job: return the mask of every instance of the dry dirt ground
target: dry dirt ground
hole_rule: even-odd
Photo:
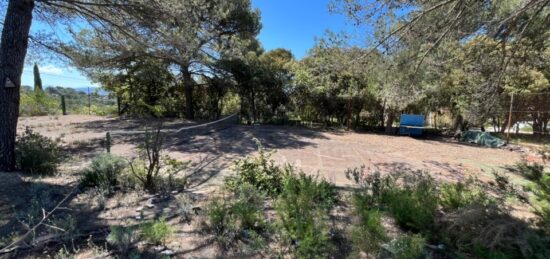
[[[295,127],[267,126],[244,126],[236,125],[215,131],[168,133],[165,143],[166,152],[174,158],[192,161],[188,172],[190,187],[185,192],[173,193],[172,199],[161,200],[157,197],[142,193],[123,193],[104,201],[100,195],[88,192],[75,197],[67,207],[77,212],[77,223],[85,225],[79,230],[89,229],[101,236],[108,232],[108,226],[137,224],[141,221],[163,215],[176,227],[176,233],[166,245],[182,258],[207,258],[216,256],[216,249],[212,246],[211,237],[200,234],[198,223],[181,224],[178,214],[178,201],[184,196],[194,201],[196,207],[201,207],[226,176],[230,175],[233,161],[254,154],[257,150],[257,140],[265,147],[276,151],[273,156],[278,163],[289,163],[309,174],[316,174],[329,180],[345,190],[353,184],[346,178],[344,171],[348,168],[364,166],[371,171],[391,172],[401,170],[424,170],[440,181],[456,181],[472,175],[484,181],[491,181],[493,171],[504,171],[506,167],[520,161],[522,153],[501,149],[493,149],[461,144],[445,138],[425,139],[364,133],[324,131]],[[159,123],[151,120],[129,120],[92,116],[68,115],[70,116],[21,118],[19,122],[19,132],[28,127],[51,138],[59,138],[68,154],[58,176],[39,178],[10,173],[0,173],[0,237],[8,236],[6,226],[14,223],[14,213],[28,205],[31,193],[49,189],[48,195],[59,198],[68,193],[78,180],[81,169],[97,154],[104,151],[103,142],[107,131],[128,131],[143,130],[145,126]],[[143,134],[113,134],[112,152],[130,159],[135,156]],[[187,121],[164,121],[164,127],[174,129],[195,124]],[[83,258],[95,257],[85,249],[81,254]],[[513,181],[520,181],[519,177],[512,176]]]
[[[257,148],[255,138],[266,148],[275,150],[274,158],[280,163],[290,163],[307,173],[318,174],[340,186],[350,185],[344,174],[345,169],[364,165],[371,170],[378,170],[383,172],[407,169],[428,171],[437,179],[448,181],[463,179],[467,175],[473,175],[483,179],[491,176],[493,170],[500,171],[520,160],[522,153],[503,149],[492,149],[459,143],[447,138],[417,139],[404,136],[391,136],[369,133],[359,133],[328,131],[320,131],[295,127],[267,126],[234,126],[213,132],[198,132],[174,134],[168,134],[165,146],[170,155],[179,159],[192,161],[197,175],[207,176],[202,184],[214,184],[222,177],[234,160],[254,153]],[[142,129],[147,125],[155,125],[150,121],[124,120],[93,116],[74,116],[21,118],[19,125],[20,131],[28,126],[40,133],[53,138],[60,138],[74,156],[84,162],[89,158],[102,151],[102,142],[107,131],[129,131]],[[113,135],[113,153],[127,157],[135,156],[136,150],[141,134]],[[193,125],[189,122],[168,121],[164,123],[164,128],[176,128]]]

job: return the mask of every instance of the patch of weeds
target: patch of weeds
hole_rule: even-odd
[[[483,190],[481,185],[478,184],[471,178],[466,181],[467,182],[449,183],[444,184],[440,187],[439,194],[439,203],[444,211],[450,211],[469,206],[475,204],[488,204],[492,201],[488,194]]]
[[[522,161],[517,163],[514,167],[508,169],[519,174],[531,181],[537,181],[541,179],[544,174],[544,165],[536,163],[530,163],[524,160]]]
[[[134,226],[127,227],[121,226],[111,226],[109,235],[107,237],[107,243],[112,246],[116,248],[117,251],[123,255],[128,255],[131,250],[134,249],[136,244],[139,240],[139,236],[136,232],[136,227]]]
[[[433,178],[426,174],[422,173],[416,173],[411,175],[406,175],[403,179],[403,187],[399,187],[395,186],[386,188],[382,193],[382,199],[383,203],[399,225],[405,228],[425,233],[429,233],[433,228],[435,212],[438,205],[438,193]]]
[[[160,218],[160,219],[147,223],[141,225],[140,230],[143,237],[150,242],[157,245],[165,245],[166,239],[170,237],[173,233],[173,228],[166,222],[165,218]]]
[[[298,175],[293,175],[286,178],[282,191],[277,200],[276,209],[284,243],[292,249],[299,258],[316,258],[327,257],[333,249],[329,233],[329,229],[325,222],[329,217],[329,213],[338,199],[335,187],[331,184],[323,180],[319,180],[315,177],[309,176],[302,173]]]
[[[180,221],[189,224],[191,223],[192,219],[195,214],[193,207],[194,200],[193,199],[190,195],[186,194],[182,194],[175,197],[176,209],[177,213],[180,217]]]
[[[108,153],[104,153],[97,156],[93,159],[90,166],[84,170],[83,175],[80,181],[83,186],[88,187],[97,187],[100,189],[106,190],[111,193],[119,184],[120,178],[123,174],[124,170],[127,166],[127,162],[122,158]]]
[[[356,254],[365,253],[368,255],[374,255],[378,254],[381,244],[387,240],[386,232],[381,220],[382,214],[377,210],[364,207],[355,207],[356,213],[358,217],[358,223],[353,226],[351,233],[351,240],[353,244],[353,249]]]
[[[271,230],[263,212],[264,196],[253,186],[249,184],[244,184],[237,187],[231,197],[223,197],[210,202],[207,207],[207,217],[204,223],[204,228],[207,232],[215,235],[216,244],[223,250],[228,250],[237,246],[240,241],[244,246],[242,249],[254,252],[258,251],[266,247],[268,234]]]
[[[417,259],[422,257],[426,240],[419,234],[414,234],[412,235],[403,235],[392,241],[388,244],[384,246],[385,250],[391,254],[391,258],[402,259]]]
[[[492,205],[474,205],[459,209],[449,213],[444,214],[440,221],[440,235],[442,236],[460,252],[467,254],[473,253],[482,258],[491,258],[484,256],[505,254],[510,258],[548,258],[550,241],[545,234],[540,234],[529,226],[529,224],[521,220],[515,218],[507,213],[508,209]]]
[[[30,174],[43,175],[52,175],[58,172],[58,166],[61,162],[61,151],[58,142],[34,132],[31,128],[27,127],[21,136],[18,137],[16,143],[16,151],[15,149],[17,167],[23,171]]]
[[[272,152],[265,150],[259,141],[256,140],[258,147],[259,156],[249,157],[235,161],[234,167],[236,172],[236,178],[229,178],[227,181],[228,186],[234,188],[243,183],[247,183],[253,185],[261,191],[272,197],[277,196],[282,190],[284,178],[295,170],[289,165],[282,167],[276,165],[274,160],[271,158]]]

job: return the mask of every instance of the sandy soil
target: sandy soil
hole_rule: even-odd
[[[522,154],[502,149],[493,149],[461,144],[445,138],[425,139],[364,133],[321,131],[295,127],[263,126],[233,126],[215,131],[187,131],[177,134],[168,134],[165,143],[166,152],[176,159],[192,161],[188,174],[191,186],[186,192],[173,193],[171,197],[165,198],[137,192],[119,193],[106,200],[101,194],[90,192],[83,193],[71,200],[67,207],[78,212],[77,217],[81,231],[92,230],[104,237],[111,225],[132,225],[164,215],[175,228],[175,233],[166,246],[175,251],[178,258],[214,258],[217,252],[212,243],[212,237],[201,233],[197,220],[190,224],[181,223],[180,213],[182,196],[192,200],[194,207],[201,208],[217,188],[225,176],[232,174],[231,167],[234,160],[255,154],[257,150],[256,139],[265,147],[276,151],[273,156],[279,164],[290,163],[307,173],[316,174],[333,182],[340,187],[350,187],[351,183],[345,176],[345,169],[364,166],[371,171],[392,172],[402,170],[424,170],[440,181],[456,181],[472,175],[484,181],[491,181],[493,170],[500,171],[520,160]],[[0,173],[0,225],[0,235],[4,235],[8,225],[13,223],[13,213],[27,206],[30,198],[27,194],[34,190],[48,190],[48,195],[59,198],[68,193],[77,182],[81,169],[90,162],[91,158],[104,150],[103,143],[106,131],[123,130],[131,132],[159,122],[147,120],[122,120],[102,117],[69,115],[71,116],[20,118],[19,133],[27,126],[40,133],[53,138],[59,138],[70,158],[62,164],[60,176],[36,178],[19,175]],[[143,133],[113,135],[113,153],[129,158],[136,156],[137,148],[143,137]],[[164,123],[165,128],[177,128],[193,125],[193,122],[172,120]],[[81,250],[81,258],[103,258],[87,255],[102,253],[88,250]],[[24,194],[14,198],[15,191]]]

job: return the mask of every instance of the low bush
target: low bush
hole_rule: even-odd
[[[329,218],[329,213],[337,201],[337,194],[334,186],[326,181],[301,173],[297,175],[292,175],[286,178],[283,187],[282,191],[277,200],[276,205],[276,210],[280,221],[279,226],[285,244],[291,247],[298,257],[303,258],[316,258],[327,257],[332,248],[328,227],[325,222]]]
[[[232,190],[235,192],[229,195],[232,197],[225,197],[211,201],[207,207],[207,217],[204,223],[204,227],[207,232],[215,235],[215,240],[218,246],[225,251],[235,247],[241,241],[245,245],[244,249],[255,251],[259,250],[266,245],[266,241],[269,230],[269,224],[265,221],[265,216],[263,211],[264,199],[263,195],[253,186],[248,184],[243,184]]]
[[[123,174],[124,171],[127,166],[127,162],[122,158],[112,154],[108,153],[104,153],[99,155],[94,158],[89,166],[84,170],[83,175],[81,179],[81,184],[86,187],[97,187],[105,190],[112,191],[119,183],[120,178]]]
[[[21,136],[17,137],[15,155],[16,153],[16,162],[19,169],[30,174],[45,175],[52,175],[58,172],[58,166],[61,161],[61,151],[58,142],[37,133],[28,127],[27,127]]]
[[[140,230],[143,237],[150,242],[159,245],[165,244],[167,238],[171,236],[173,232],[173,228],[166,222],[165,218],[160,218],[160,219],[147,223],[141,225]]]
[[[389,244],[385,245],[385,249],[391,254],[391,257],[398,259],[416,259],[421,258],[423,253],[426,242],[422,236],[418,234],[414,234],[412,235],[403,235],[392,241]]]
[[[58,114],[61,112],[59,100],[50,95],[49,95],[42,91],[34,91],[31,89],[26,89],[22,86],[21,91],[20,116],[38,116],[53,115]]]
[[[351,240],[353,244],[353,249],[356,254],[365,253],[368,255],[377,255],[382,244],[387,240],[386,230],[382,224],[382,214],[377,210],[364,207],[358,207],[356,203],[355,210],[359,221],[353,226],[351,234]]]
[[[471,179],[466,182],[453,183],[443,184],[440,189],[439,194],[439,203],[444,211],[450,211],[469,206],[475,204],[487,204],[492,201],[488,194],[479,186],[475,185],[473,180]]]
[[[467,254],[473,253],[482,258],[547,258],[550,254],[550,241],[547,235],[538,233],[530,227],[528,223],[513,217],[506,212],[507,209],[494,205],[480,205],[476,204],[471,206],[465,207],[452,212],[444,214],[440,221],[440,235],[444,237],[448,243],[453,245],[458,251]],[[498,257],[503,255],[507,257]]]
[[[111,226],[109,235],[107,237],[107,243],[116,248],[118,252],[124,255],[128,254],[134,247],[139,239],[139,235],[136,232],[136,228],[134,227],[115,226]]]
[[[274,160],[271,157],[272,153],[264,149],[259,142],[257,142],[259,154],[254,157],[248,157],[244,159],[238,160],[235,163],[236,178],[231,178],[228,180],[228,184],[231,188],[237,186],[243,183],[247,183],[253,185],[261,191],[272,197],[276,196],[282,191],[284,177],[290,174],[295,170],[289,165],[282,167],[276,165]]]
[[[386,188],[382,194],[382,200],[387,209],[396,220],[398,224],[405,228],[426,233],[430,232],[433,228],[435,212],[438,206],[438,195],[435,183],[431,177],[425,174],[420,173],[408,175],[403,178],[403,187],[395,187]]]
[[[523,176],[527,179],[533,181],[537,181],[541,179],[544,174],[544,165],[536,163],[530,163],[526,161],[522,161],[518,163],[511,169]]]

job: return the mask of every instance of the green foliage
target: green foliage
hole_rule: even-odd
[[[160,218],[160,219],[147,223],[140,225],[140,229],[141,233],[146,240],[155,244],[161,245],[165,244],[166,239],[172,235],[174,231],[172,227],[166,222],[165,218]]]
[[[110,232],[106,239],[107,243],[116,248],[119,252],[123,254],[127,254],[136,244],[139,238],[138,234],[136,232],[136,227],[112,226],[110,228]]]
[[[108,153],[104,153],[97,156],[93,159],[90,165],[84,170],[83,175],[81,180],[81,184],[86,187],[98,187],[106,190],[111,191],[118,185],[123,172],[127,166],[127,162],[122,158],[112,154]]]
[[[37,116],[52,115],[59,114],[59,103],[58,99],[40,90],[38,91],[33,91],[26,87],[22,87],[21,90],[20,108],[19,111],[21,116]]]
[[[235,163],[235,169],[237,174],[236,178],[232,178],[228,179],[228,185],[233,188],[242,184],[247,183],[253,185],[261,191],[272,197],[277,196],[282,190],[284,178],[295,170],[289,165],[282,168],[274,163],[276,162],[271,157],[272,153],[264,149],[259,142],[257,142],[259,154],[254,157],[248,157],[244,159],[238,160]]]
[[[411,235],[403,235],[392,241],[385,247],[393,256],[393,258],[400,259],[417,259],[421,257],[423,253],[424,248],[426,241],[421,235],[417,234]]]
[[[355,203],[355,212],[358,218],[358,222],[353,226],[351,234],[351,239],[355,253],[363,252],[368,254],[375,255],[377,254],[380,248],[381,244],[387,240],[386,232],[381,220],[382,214],[376,210],[361,206],[362,203]]]
[[[405,186],[401,187],[395,186],[386,190],[382,194],[382,199],[388,210],[396,220],[398,224],[405,228],[423,232],[430,232],[433,228],[434,218],[438,203],[438,194],[433,179],[429,176],[425,174],[406,175],[403,180]]]
[[[224,250],[227,250],[237,245],[241,240],[248,250],[256,251],[266,246],[267,235],[270,231],[268,222],[266,222],[263,210],[264,200],[264,196],[252,185],[245,183],[234,188],[230,188],[233,192],[230,197],[222,197],[219,199],[215,199],[210,202],[207,207],[207,219],[204,223],[206,231],[215,235],[215,240],[218,246]]]
[[[443,184],[440,188],[439,199],[439,203],[443,210],[448,211],[454,210],[465,207],[475,204],[486,204],[492,201],[485,191],[479,186],[475,185],[472,178],[465,183],[460,182],[456,183],[452,183]]]
[[[105,144],[105,148],[107,153],[111,153],[112,141],[111,137],[110,132],[108,132],[106,133]]]
[[[309,176],[301,173],[298,175],[291,175],[286,178],[283,189],[276,202],[276,209],[279,221],[282,236],[285,244],[290,246],[299,258],[319,258],[326,257],[332,249],[332,245],[330,241],[329,230],[325,222],[328,218],[330,211],[337,201],[338,197],[334,186],[324,180],[319,180],[315,177]]]
[[[16,154],[16,160],[18,168],[27,173],[39,175],[51,175],[56,173],[58,169],[57,168],[61,161],[61,151],[57,141],[54,141],[33,131],[31,128],[27,127],[23,133],[17,138],[15,154]]]
[[[530,163],[526,161],[522,161],[518,163],[517,163],[514,168],[511,169],[516,172],[525,177],[527,179],[533,181],[538,181],[543,177],[544,173],[544,165],[536,163]]]

